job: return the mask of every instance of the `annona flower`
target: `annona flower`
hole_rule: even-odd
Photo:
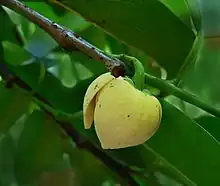
[[[89,129],[94,122],[96,132],[99,140],[103,149],[115,149],[129,147],[138,145],[143,143],[147,141],[157,130],[160,124],[161,119],[162,115],[162,108],[160,103],[156,97],[148,95],[141,91],[135,88],[132,84],[127,81],[122,77],[116,78],[109,73],[106,73],[101,75],[92,82],[88,88],[84,98],[83,110],[84,118],[84,125],[85,129]]]

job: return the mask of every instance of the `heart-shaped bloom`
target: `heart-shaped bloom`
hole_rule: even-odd
[[[84,98],[83,110],[84,116],[84,125],[85,129],[89,129],[94,122],[96,132],[99,140],[103,149],[115,149],[129,147],[138,145],[143,143],[147,141],[156,132],[159,127],[162,115],[162,108],[160,103],[156,97],[149,95],[147,95],[136,88],[122,77],[116,78],[109,73],[106,73],[101,75],[96,79],[92,82],[88,88]]]

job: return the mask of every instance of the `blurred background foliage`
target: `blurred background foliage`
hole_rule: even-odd
[[[218,80],[220,63],[220,44],[219,39],[220,17],[220,1],[190,0],[182,0],[178,1],[166,0],[156,1],[150,0],[142,1],[122,0],[118,1],[96,0],[61,0],[59,5],[51,1],[30,1],[26,0],[25,4],[51,20],[72,30],[92,44],[108,53],[119,54],[124,53],[135,57],[141,60],[147,73],[163,79],[171,80],[178,76],[179,80],[178,87],[193,94],[208,104],[220,109],[219,95],[220,91]],[[86,149],[77,148],[76,144],[64,133],[54,119],[40,109],[32,100],[32,94],[16,86],[8,87],[1,80],[0,85],[0,186],[91,186],[115,186],[126,185],[118,172],[105,165],[100,159]],[[163,107],[163,117],[160,129],[151,139],[144,144],[136,147],[117,150],[102,150],[93,129],[87,131],[83,130],[82,116],[73,121],[73,127],[104,154],[117,162],[134,170],[130,175],[135,181],[137,185],[156,186],[181,186],[185,185],[216,186],[220,184],[220,158],[220,120],[196,107],[188,104],[172,95],[160,100]],[[0,71],[5,71],[3,64],[7,64],[12,71],[57,109],[70,113],[76,113],[82,110],[83,97],[88,86],[96,77],[107,71],[104,65],[77,51],[65,51],[45,32],[22,16],[4,6],[0,6]],[[198,32],[202,35],[199,45],[194,45]],[[45,69],[45,75],[42,80],[42,73]]]

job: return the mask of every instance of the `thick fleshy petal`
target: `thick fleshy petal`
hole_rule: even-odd
[[[84,125],[85,129],[89,129],[91,126],[93,122],[94,118],[95,100],[95,97],[98,92],[108,83],[114,79],[116,78],[113,76],[108,72],[109,73],[105,73],[96,78],[89,86],[84,97],[83,108]]]

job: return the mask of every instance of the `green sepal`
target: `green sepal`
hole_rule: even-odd
[[[35,87],[27,94],[31,95],[34,95],[38,90],[40,85],[44,80],[46,73],[46,69],[44,64],[42,63],[40,63],[39,69],[40,73],[38,79],[38,81],[36,87]]]

